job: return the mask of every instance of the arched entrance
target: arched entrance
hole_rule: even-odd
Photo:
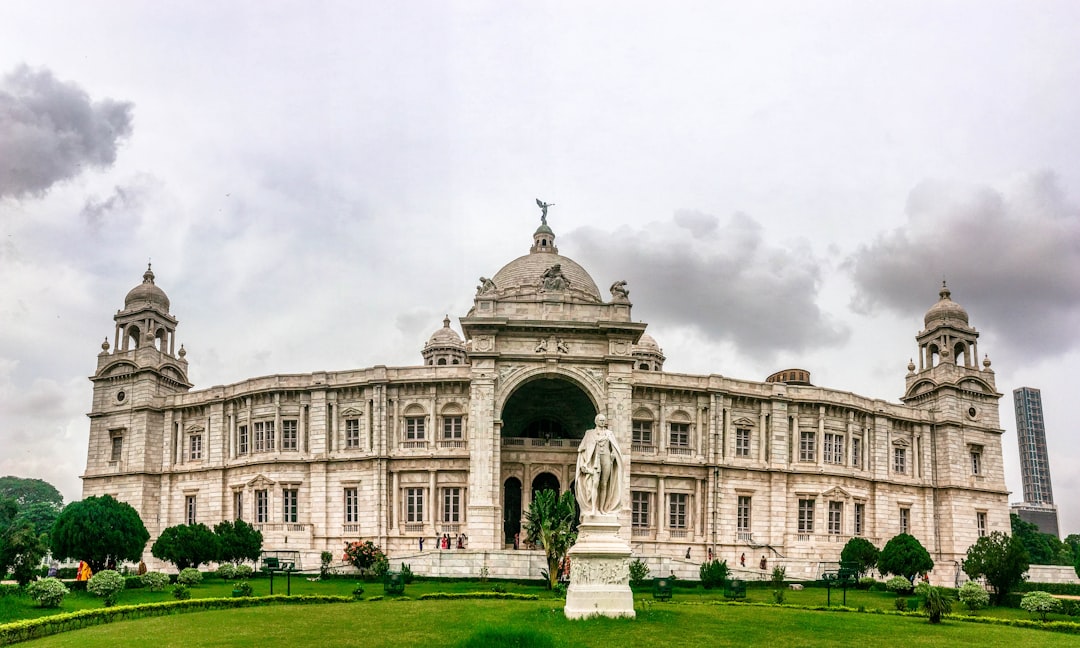
[[[538,492],[545,490],[553,490],[557,495],[560,494],[560,487],[558,478],[554,475],[548,472],[544,472],[537,475],[532,482],[532,496],[534,499]]]
[[[514,536],[521,531],[521,506],[522,486],[520,481],[515,477],[510,477],[504,482],[503,493],[504,504],[503,511],[504,543],[509,544],[514,543]]]

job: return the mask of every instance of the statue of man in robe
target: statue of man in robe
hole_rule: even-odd
[[[621,509],[622,481],[624,460],[613,433],[607,426],[607,420],[605,414],[598,414],[595,418],[595,427],[587,431],[578,448],[576,471],[576,498],[583,515],[613,515]]]

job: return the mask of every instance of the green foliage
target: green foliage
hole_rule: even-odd
[[[231,562],[238,565],[243,562],[256,562],[262,553],[263,537],[261,532],[242,520],[219,522],[214,528],[214,534],[217,538],[219,551],[215,559],[220,562]]]
[[[872,577],[863,577],[858,580],[857,587],[859,589],[863,589],[870,590],[879,582]]]
[[[1039,615],[1041,621],[1045,622],[1049,613],[1056,611],[1060,608],[1060,602],[1049,593],[1040,591],[1035,591],[1024,595],[1019,606],[1024,610]]]
[[[888,591],[896,593],[898,596],[910,594],[913,590],[912,582],[903,576],[895,576],[886,581],[885,586]]]
[[[235,573],[235,578],[244,579],[250,578],[255,573],[252,567],[248,565],[241,564],[236,566]]]
[[[191,586],[197,585],[201,583],[203,578],[202,574],[198,569],[189,567],[181,570],[177,578],[177,582],[182,585]]]
[[[551,636],[537,629],[531,628],[496,627],[486,627],[476,631],[464,640],[457,644],[458,648],[489,648],[495,646],[503,646],[519,648],[553,648],[557,645]]]
[[[174,598],[179,601],[187,600],[191,598],[191,594],[189,589],[185,584],[178,583],[173,587],[172,592]]]
[[[52,528],[61,511],[61,507],[57,504],[50,502],[33,502],[21,506],[16,519],[21,521],[25,521],[32,526],[36,535],[45,536],[47,545],[47,538],[51,534]]]
[[[990,598],[988,592],[978,583],[974,581],[967,581],[959,590],[958,596],[960,601],[964,604],[966,608],[973,611],[985,608],[989,605]]]
[[[125,588],[125,580],[116,570],[104,570],[94,574],[87,583],[87,591],[102,598],[105,607],[110,607],[114,605],[120,593]]]
[[[883,574],[892,574],[906,577],[911,583],[917,575],[928,572],[933,569],[934,564],[929,554],[916,537],[906,534],[899,534],[888,541],[880,553],[877,565],[879,571]]]
[[[154,557],[173,564],[180,570],[201,565],[218,559],[220,555],[220,547],[219,538],[205,525],[200,523],[191,525],[176,525],[164,529],[152,546],[151,553]]]
[[[900,612],[904,612],[907,610],[908,604],[907,598],[899,596],[894,600],[894,605],[896,610]]]
[[[235,597],[249,597],[253,596],[253,588],[249,582],[245,580],[246,581],[239,581],[234,584],[232,595]]]
[[[63,506],[63,496],[54,486],[40,479],[22,478],[11,476],[0,477],[0,495],[15,500],[20,509],[29,505],[40,503],[50,504],[54,507],[58,508]]]
[[[413,583],[414,579],[414,575],[409,564],[402,562],[400,571],[404,583],[409,584]]]
[[[67,588],[59,579],[50,577],[39,580],[32,583],[27,587],[27,594],[33,599],[38,602],[39,606],[45,608],[55,608],[60,606],[64,598],[69,592]]]
[[[452,593],[442,592],[429,593],[420,595],[417,600],[439,600],[462,599],[491,599],[514,600],[539,600],[539,596],[535,594],[488,591],[477,591],[475,592],[456,592]]]
[[[995,602],[1000,603],[1009,591],[1023,581],[1024,575],[1029,568],[1028,553],[1019,537],[1015,535],[1011,536],[999,531],[995,531],[987,536],[981,537],[969,548],[963,566],[965,573],[972,578],[985,577],[995,594]]]
[[[147,572],[140,577],[142,580],[145,587],[153,592],[157,592],[164,591],[165,587],[169,584],[170,580],[169,576],[163,573],[157,572]]]
[[[650,576],[650,570],[647,564],[642,560],[638,558],[631,562],[629,566],[630,582],[631,586],[641,586]]]
[[[236,568],[232,563],[224,562],[219,565],[216,571],[216,575],[223,580],[228,580],[234,578],[236,575]]]
[[[861,577],[868,571],[876,566],[880,552],[870,541],[862,537],[852,537],[845,545],[841,553],[841,562],[853,565]]]
[[[1037,525],[1025,521],[1015,514],[1010,514],[1012,536],[1018,538],[1028,554],[1030,564],[1057,564],[1057,552],[1051,540],[1057,541],[1057,537],[1040,532]]]
[[[362,572],[371,570],[380,559],[385,561],[386,558],[379,546],[370,541],[346,543],[343,559],[348,562]]]
[[[29,522],[16,517],[5,527],[0,527],[0,575],[11,570],[13,578],[21,585],[25,586],[37,576],[38,568],[47,552],[47,547]]]
[[[65,507],[57,519],[50,538],[53,557],[57,559],[85,560],[96,573],[110,562],[139,561],[150,536],[136,510],[128,504],[120,502],[108,495],[93,496]]]
[[[771,573],[771,583],[773,588],[783,588],[786,577],[786,566],[775,566]]]
[[[930,623],[940,623],[942,616],[951,613],[952,609],[952,603],[950,599],[946,597],[942,589],[937,587],[927,586],[924,596],[923,605],[923,611],[927,616]]]
[[[389,562],[387,557],[380,552],[371,568],[373,576],[377,579],[382,579],[389,571]]]
[[[729,570],[726,561],[713,560],[702,563],[699,568],[699,576],[702,584],[705,589],[712,589],[718,587],[723,587],[728,578]]]
[[[543,548],[546,556],[549,588],[554,588],[558,581],[559,568],[567,552],[576,540],[576,533],[573,528],[576,515],[574,493],[568,490],[560,496],[554,490],[543,490],[536,493],[526,513],[523,526],[528,541]]]
[[[352,596],[354,600],[360,600],[363,595],[365,591],[364,587],[358,583],[356,587],[352,591]]]
[[[320,577],[323,578],[327,576],[330,570],[330,566],[333,560],[333,554],[329,551],[322,551],[320,555]]]

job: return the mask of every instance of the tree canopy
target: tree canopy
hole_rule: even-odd
[[[996,531],[981,538],[968,549],[966,558],[963,564],[963,570],[971,578],[984,577],[994,590],[996,603],[1000,604],[1008,592],[1022,581],[1029,567],[1029,556],[1020,538]]]
[[[929,554],[916,537],[906,534],[899,534],[888,541],[880,553],[877,565],[879,571],[883,574],[890,574],[902,576],[911,581],[919,574],[928,572],[933,568],[934,564]]]
[[[53,485],[41,479],[23,478],[12,476],[0,477],[0,496],[6,496],[16,501],[20,508],[37,503],[47,503],[59,508],[63,506],[63,496]]]
[[[15,499],[0,495],[0,578],[11,569],[14,579],[21,585],[26,585],[35,575],[36,569],[48,550],[30,522],[20,516],[19,505]]]
[[[230,562],[238,564],[247,561],[257,561],[262,553],[263,537],[261,532],[242,520],[224,521],[215,525],[214,532],[219,542],[219,555],[217,559],[222,562]]]
[[[90,497],[66,506],[57,519],[50,539],[54,558],[62,559],[85,560],[96,573],[112,562],[139,561],[149,538],[149,534],[136,510],[128,504],[118,501],[109,495]]]
[[[854,565],[860,576],[865,575],[867,571],[876,566],[880,552],[870,541],[862,537],[852,537],[845,545],[841,553],[841,562]]]
[[[204,563],[218,560],[220,552],[219,538],[203,523],[188,525],[177,525],[164,529],[152,546],[151,552],[154,557],[174,564],[179,571],[189,567],[197,568]]]
[[[528,541],[542,546],[545,552],[548,568],[548,588],[554,588],[558,581],[559,566],[576,539],[576,534],[573,528],[576,517],[574,493],[568,490],[560,496],[553,490],[543,490],[536,493],[525,516],[524,525]]]

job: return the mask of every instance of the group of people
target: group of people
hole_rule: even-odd
[[[463,533],[453,538],[448,534],[444,534],[435,538],[438,549],[443,550],[454,549],[456,544],[456,549],[467,549],[468,536]],[[419,550],[423,551],[425,538],[419,538]]]

